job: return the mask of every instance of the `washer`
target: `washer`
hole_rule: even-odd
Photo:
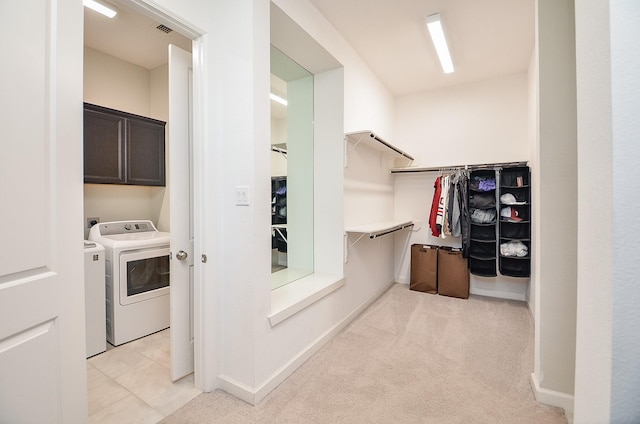
[[[86,339],[86,358],[90,357],[106,351],[106,322],[105,289],[105,250],[103,246],[97,243],[89,241],[84,241],[84,265],[85,299]]]
[[[169,257],[170,233],[158,231],[150,220],[101,222],[92,227],[88,239],[104,246],[105,250],[106,316],[106,338],[114,347],[164,329],[169,327],[170,262]]]

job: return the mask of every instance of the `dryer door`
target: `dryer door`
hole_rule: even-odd
[[[127,305],[164,295],[168,295],[170,283],[169,248],[160,248],[129,252],[122,252],[120,255],[120,305]]]

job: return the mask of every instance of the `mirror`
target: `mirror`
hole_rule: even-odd
[[[313,273],[313,177],[314,173],[313,140],[313,75],[277,49],[271,45],[271,191],[272,237],[272,290]]]

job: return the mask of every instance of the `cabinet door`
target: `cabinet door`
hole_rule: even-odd
[[[102,183],[125,184],[125,177],[123,164],[124,144],[124,136],[125,118],[92,110],[84,109],[84,183]]]
[[[165,125],[161,123],[150,122],[133,118],[127,118],[127,153],[126,158],[127,180],[128,184],[155,186],[165,186]]]

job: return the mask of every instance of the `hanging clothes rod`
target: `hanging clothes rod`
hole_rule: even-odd
[[[280,148],[274,145],[271,146],[271,151],[278,152],[284,155],[288,154],[287,153],[287,149]]]
[[[386,231],[380,233],[370,234],[368,238],[372,239],[389,234],[403,229],[413,227],[414,223],[412,221],[412,223],[400,226],[396,228]]]
[[[525,161],[521,162],[513,162],[491,163],[482,164],[464,165],[458,165],[438,167],[415,167],[395,168],[391,169],[391,173],[415,173],[426,172],[449,171],[460,170],[465,169],[472,170],[488,168],[505,167],[511,167],[526,166],[528,162]]]

